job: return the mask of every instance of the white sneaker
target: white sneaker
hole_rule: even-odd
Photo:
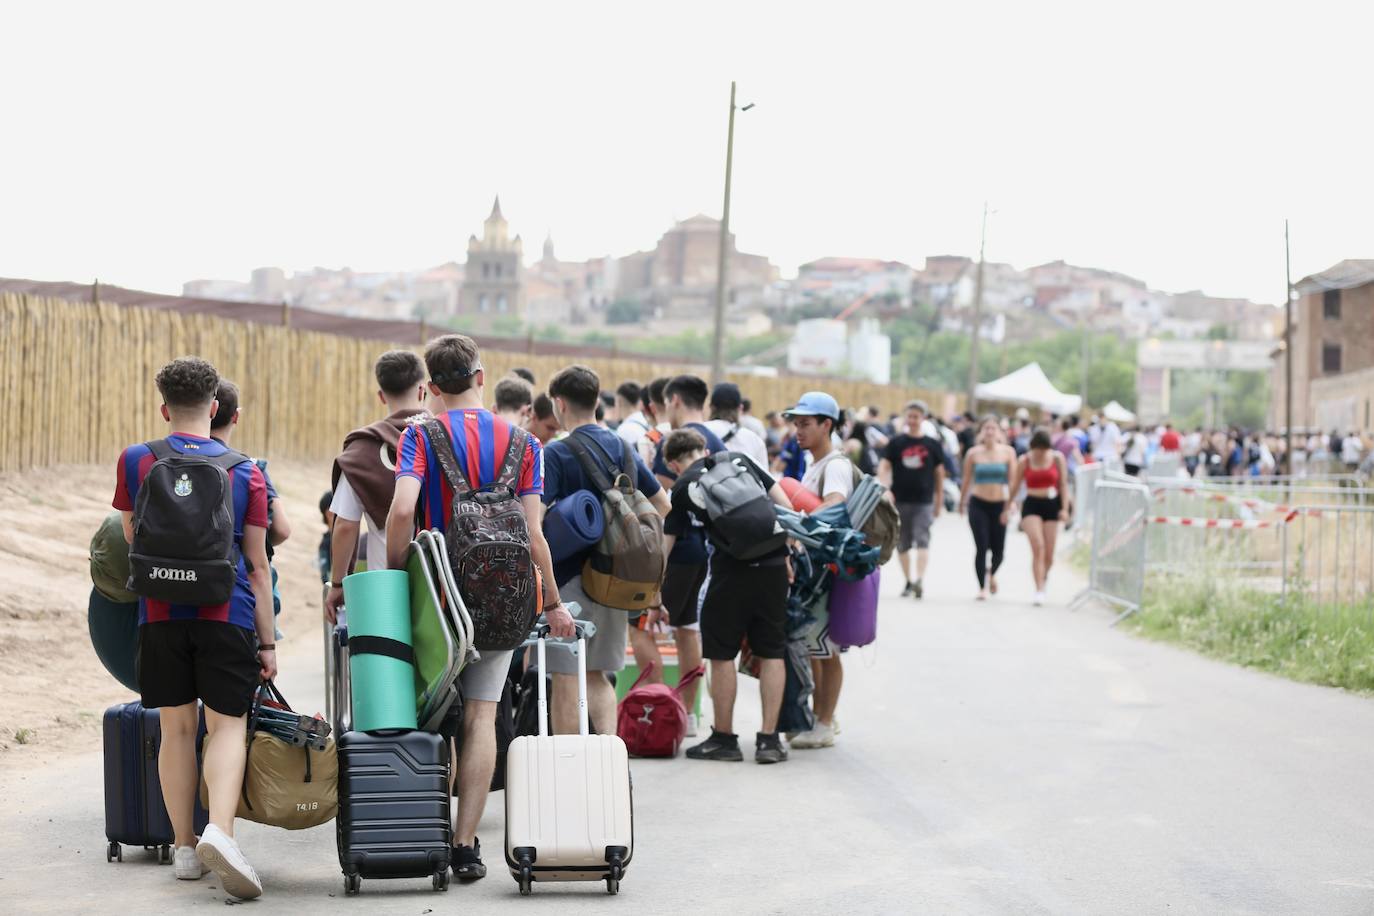
[[[837,716],[833,716],[831,725],[834,735],[837,737],[843,732]]]
[[[835,740],[835,734],[833,726],[818,722],[816,726],[811,730],[800,734],[791,742],[791,746],[798,749],[816,749],[834,746]]]
[[[1033,600],[1033,606],[1043,606],[1045,599],[1045,593],[1042,591],[1038,591],[1034,593]]]
[[[209,870],[199,859],[196,854],[195,847],[183,846],[175,849],[173,859],[175,877],[179,880],[197,880],[207,874]]]
[[[698,716],[694,713],[689,713],[687,717],[687,721],[685,737],[696,737],[698,734],[699,723]]]
[[[229,894],[240,899],[252,899],[262,895],[262,885],[255,871],[245,858],[234,839],[228,836],[213,823],[206,827],[195,852],[198,859],[219,877],[223,888]]]

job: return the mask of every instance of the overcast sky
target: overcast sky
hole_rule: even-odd
[[[532,259],[550,229],[563,259],[647,249],[676,218],[720,212],[729,80],[757,107],[737,118],[733,224],[741,249],[767,255],[790,276],[803,261],[830,254],[921,261],[932,253],[977,254],[981,204],[990,202],[987,257],[1024,267],[1055,258],[1124,271],[1163,289],[1282,300],[1282,219],[1292,219],[1294,279],[1347,257],[1374,257],[1374,170],[1371,166],[1370,4],[1147,3],[555,3],[70,3],[46,0],[0,7],[0,276],[108,282],[174,293],[190,278],[245,279],[253,266],[407,269],[460,259],[496,194]]]

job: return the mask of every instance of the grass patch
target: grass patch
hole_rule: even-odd
[[[1184,646],[1211,657],[1281,675],[1294,680],[1374,694],[1374,613],[1371,608],[1324,604],[1290,596],[1286,605],[1276,596],[1211,580],[1199,583],[1151,583],[1143,609],[1123,625],[1146,637]]]
[[[14,738],[17,744],[26,745],[30,743],[36,736],[35,731],[29,728],[18,728],[14,734]]]

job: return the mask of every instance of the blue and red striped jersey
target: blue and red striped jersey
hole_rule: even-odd
[[[510,444],[512,426],[484,408],[466,408],[438,414],[437,418],[447,431],[455,454],[471,486],[478,488],[495,483],[501,462]],[[438,529],[444,531],[452,509],[453,492],[446,479],[423,426],[416,424],[406,428],[399,443],[396,473],[397,478],[410,477],[420,481],[422,487],[418,523],[420,529]],[[540,495],[543,491],[542,447],[530,434],[517,474],[517,496]]]
[[[250,525],[264,528],[268,527],[268,496],[264,475],[254,462],[248,461],[235,466],[229,474],[234,513],[235,541],[240,550],[235,586],[230,601],[225,604],[204,606],[173,604],[153,599],[139,598],[139,624],[192,619],[227,622],[256,632],[255,611],[256,604],[241,549],[244,526]],[[139,488],[156,459],[145,443],[127,447],[121,455],[117,467],[117,482],[112,506],[119,511],[133,511]],[[224,453],[228,449],[218,441],[181,433],[175,433],[165,439],[171,446],[184,452],[212,457]]]

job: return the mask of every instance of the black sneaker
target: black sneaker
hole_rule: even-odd
[[[910,587],[912,596],[917,599],[923,599],[923,585],[922,580],[918,579]]]
[[[756,734],[756,746],[755,761],[759,764],[770,764],[787,761],[789,755],[789,751],[778,733],[761,733]]]
[[[913,588],[913,584],[909,581],[907,581],[901,593],[901,597],[906,597],[912,593]]]
[[[470,847],[463,845],[453,845],[451,852],[451,866],[454,877],[460,880],[476,880],[486,876],[487,870],[481,859],[480,852],[480,840],[474,836],[474,845]]]
[[[721,732],[712,727],[710,736],[704,741],[687,749],[685,754],[687,758],[699,760],[709,760],[735,762],[743,761],[743,757],[737,735]]]

